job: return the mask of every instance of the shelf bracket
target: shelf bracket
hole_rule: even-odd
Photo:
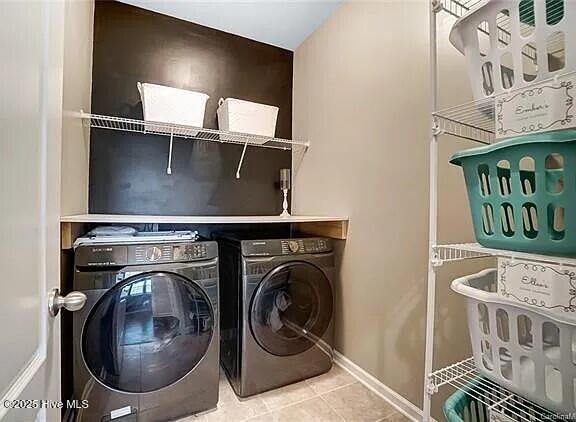
[[[432,376],[429,375],[427,378],[427,382],[426,389],[427,394],[431,396],[437,393],[438,391],[438,387],[435,383],[432,377]]]
[[[174,137],[173,131],[171,131],[170,136],[170,143],[169,148],[168,163],[166,173],[169,175],[173,174],[172,173],[172,167],[171,169],[172,161],[173,141],[173,135]]]
[[[433,249],[432,248],[430,255],[430,261],[433,267],[436,268],[440,267],[443,265],[443,261],[439,256],[437,252]]]
[[[440,13],[444,8],[442,2],[439,0],[433,0],[432,3],[432,10],[436,13]]]
[[[247,141],[244,145],[243,149],[237,169],[236,174],[236,179],[240,179],[240,171],[242,166],[246,151],[248,143]]]

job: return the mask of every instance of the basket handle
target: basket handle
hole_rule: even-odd
[[[223,105],[225,100],[223,100],[225,99],[221,97],[218,102],[218,105],[219,107]]]
[[[494,301],[498,299],[501,299],[497,293],[493,293],[489,292],[470,286],[469,281],[470,278],[481,278],[497,271],[494,269],[485,269],[475,274],[458,278],[454,280],[451,284],[451,289],[456,292],[465,296],[470,297],[474,299],[485,301]]]

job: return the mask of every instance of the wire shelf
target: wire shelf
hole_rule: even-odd
[[[576,84],[576,71],[571,71],[566,73],[557,75],[514,90],[510,90],[504,94],[481,99],[439,110],[432,113],[435,127],[434,128],[437,134],[448,134],[478,142],[484,144],[489,144],[503,140],[503,138],[497,139],[495,135],[496,129],[496,105],[510,97],[538,87],[544,86],[549,83],[558,84],[562,83],[570,85],[570,88]],[[559,129],[554,127],[549,129],[543,129],[542,132]],[[573,126],[567,125],[568,128]]]
[[[570,415],[560,415],[515,394],[496,383],[480,375],[475,366],[473,358],[469,358],[429,374],[430,387],[435,391],[442,386],[449,385],[463,392],[485,406],[489,412],[495,412],[508,417],[511,421],[526,422],[535,422],[569,420]]]
[[[461,244],[437,245],[433,247],[431,260],[437,265],[441,265],[446,262],[451,262],[468,259],[492,257],[504,257],[514,259],[526,260],[544,263],[562,265],[567,265],[576,266],[576,258],[549,256],[545,255],[497,249],[487,248],[475,243],[465,243]]]
[[[436,128],[439,133],[448,134],[475,141],[485,144],[493,143],[495,140],[494,132],[495,128],[495,98],[487,98],[480,100],[471,102],[441,110],[433,113]]]
[[[223,143],[227,143],[286,150],[290,150],[296,147],[306,150],[309,146],[309,142],[305,141],[292,140],[232,132],[167,123],[140,120],[118,117],[93,114],[81,112],[80,116],[84,124],[92,128],[96,128],[138,133],[171,136],[178,138],[190,139]]]
[[[491,257],[490,253],[482,251],[480,245],[471,243],[469,244],[437,245],[433,247],[432,256],[432,260],[437,266],[447,262],[453,262],[468,259]]]
[[[463,16],[471,10],[485,2],[485,0],[441,0],[442,10],[457,18],[459,18]]]

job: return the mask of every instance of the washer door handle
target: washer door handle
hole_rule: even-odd
[[[49,294],[48,299],[48,309],[51,316],[54,317],[58,315],[60,309],[63,308],[69,311],[77,311],[81,309],[86,304],[87,298],[85,294],[78,291],[74,291],[65,296],[60,296],[58,288],[54,288]]]

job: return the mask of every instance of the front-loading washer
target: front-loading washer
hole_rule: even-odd
[[[88,299],[81,310],[73,313],[73,346],[74,350],[73,381],[74,398],[80,402],[84,399],[88,406],[77,410],[76,420],[84,422],[167,421],[216,407],[218,399],[219,369],[219,315],[218,251],[216,242],[187,240],[165,236],[139,236],[128,239],[97,239],[84,241],[75,250],[73,290],[84,292]]]
[[[230,235],[217,236],[219,245],[221,287],[221,364],[236,394],[243,398],[321,374],[331,370],[333,358],[334,259],[331,240],[323,238],[255,239]]]

